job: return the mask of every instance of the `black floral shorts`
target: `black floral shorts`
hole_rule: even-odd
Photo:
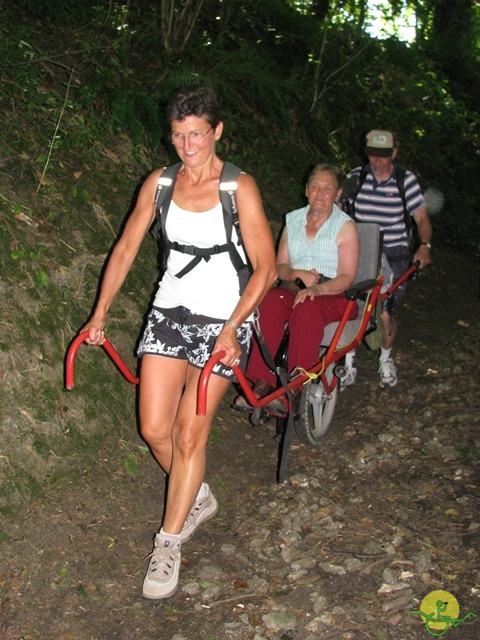
[[[172,309],[161,309],[153,307],[148,315],[146,325],[137,350],[137,356],[150,355],[158,355],[186,360],[194,367],[203,368],[210,357],[215,342],[226,321],[193,314],[183,307],[179,307]],[[252,328],[250,323],[246,322],[239,329],[237,338],[242,351],[240,366],[245,371],[252,334]],[[229,380],[235,379],[232,369],[218,362],[211,372]]]

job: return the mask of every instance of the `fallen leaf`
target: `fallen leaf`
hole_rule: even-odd
[[[241,579],[242,580],[235,580],[233,586],[234,586],[234,590],[245,589],[249,588],[248,587],[248,585],[246,581]]]

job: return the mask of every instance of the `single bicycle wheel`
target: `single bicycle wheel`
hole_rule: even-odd
[[[316,446],[327,434],[331,426],[333,420],[337,402],[339,386],[338,383],[329,395],[326,391],[319,377],[304,387],[299,404],[298,418],[295,422],[295,429],[298,436],[302,443],[310,447]],[[328,367],[325,375],[329,383],[333,381],[334,373],[335,363]]]

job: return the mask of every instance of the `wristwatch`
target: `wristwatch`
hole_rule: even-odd
[[[430,243],[426,241],[422,241],[421,243],[420,241],[420,245],[426,245],[426,247],[430,250],[432,246],[431,245]]]

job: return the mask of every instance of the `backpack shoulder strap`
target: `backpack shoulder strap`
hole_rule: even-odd
[[[238,167],[229,162],[225,162],[223,166],[220,178],[219,190],[220,194],[220,199],[224,213],[224,217],[227,239],[228,242],[231,238],[232,225],[235,227],[240,245],[241,243],[241,238],[239,222],[238,211],[235,194],[238,187],[237,181],[241,171]]]
[[[407,231],[409,234],[412,224],[411,217],[409,213],[407,208],[405,186],[406,171],[402,166],[397,165],[396,172],[396,180],[397,188],[401,197],[404,211],[404,220]]]
[[[356,199],[357,196],[366,180],[368,173],[366,166],[363,166],[359,174],[359,184],[357,192],[354,199]]]
[[[181,162],[165,167],[158,180],[154,201],[155,203],[156,221],[153,228],[153,234],[158,237],[165,232],[166,214],[170,205],[173,193],[176,177],[181,166]]]
[[[355,182],[355,192],[350,198],[346,200],[346,206],[348,215],[357,223],[356,211],[355,206],[357,197],[366,179],[368,173],[366,169],[366,165],[364,165],[358,174],[356,174],[357,179]]]
[[[220,199],[222,206],[227,242],[229,246],[229,253],[232,263],[238,274],[240,285],[240,295],[243,291],[251,273],[251,266],[248,260],[248,256],[246,257],[247,263],[245,263],[231,239],[233,226],[235,228],[237,237],[237,245],[243,247],[243,243],[239,221],[238,209],[235,194],[238,187],[238,177],[242,171],[235,165],[229,162],[225,162],[221,172],[219,188],[220,195]]]
[[[222,170],[220,178],[221,183],[220,185],[220,189],[225,191],[231,188],[236,191],[237,187],[236,182],[240,173],[243,173],[241,169],[235,165],[225,160]]]

